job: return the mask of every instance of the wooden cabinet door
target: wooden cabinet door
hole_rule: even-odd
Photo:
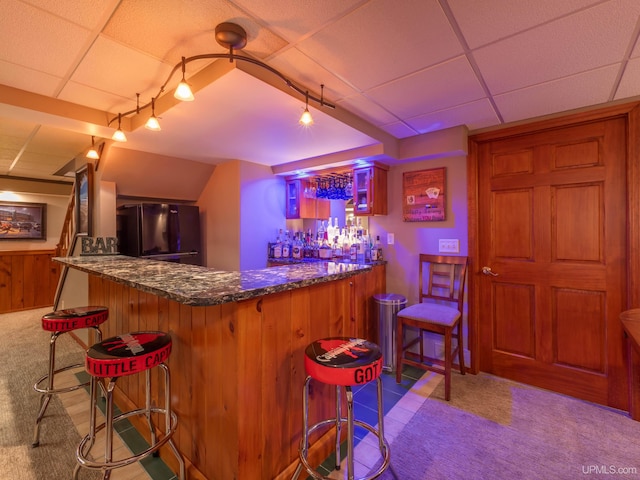
[[[354,215],[358,216],[377,215],[387,215],[387,171],[379,167],[371,166],[369,167],[358,168],[353,170],[353,191]]]
[[[626,180],[626,121],[617,118],[503,139],[498,139],[478,144],[478,269],[480,370],[616,408],[627,409],[627,382],[623,357],[623,335],[618,318],[626,303]],[[482,267],[489,267],[493,273],[480,274]]]

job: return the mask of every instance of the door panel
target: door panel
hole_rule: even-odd
[[[478,231],[480,267],[489,266],[498,276],[480,275],[478,286],[480,302],[480,370],[618,408],[626,408],[626,378],[624,374],[622,333],[618,318],[626,299],[625,263],[626,201],[625,181],[626,121],[619,118],[478,143]]]

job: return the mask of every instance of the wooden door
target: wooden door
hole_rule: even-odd
[[[627,408],[627,382],[623,357],[623,337],[618,316],[626,304],[626,122],[624,118],[615,118],[484,142],[477,145],[478,165],[478,270],[480,370],[616,408]],[[491,272],[481,273],[483,267],[489,267]]]

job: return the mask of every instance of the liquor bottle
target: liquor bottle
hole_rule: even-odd
[[[342,246],[339,242],[339,238],[336,234],[336,236],[334,236],[333,249],[333,258],[340,259],[343,255],[342,250]]]
[[[333,251],[332,249],[328,244],[327,240],[323,238],[321,246],[319,248],[319,258],[324,260],[328,260],[332,258]]]
[[[295,236],[294,237],[292,248],[292,258],[297,259],[301,259],[303,256],[303,245],[301,239],[300,241],[301,232],[296,232]]]
[[[276,240],[276,243],[274,247],[274,253],[273,257],[276,258],[281,258],[282,256],[282,229],[280,229],[279,233]]]
[[[282,245],[282,257],[285,258],[289,258],[291,254],[291,246],[289,232],[287,229],[285,236],[285,238]]]
[[[380,235],[376,236],[376,241],[374,247],[377,251],[377,260],[383,260],[383,254],[382,247],[380,239]]]

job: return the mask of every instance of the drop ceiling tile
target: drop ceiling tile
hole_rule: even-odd
[[[92,30],[100,25],[102,19],[105,15],[109,15],[117,6],[119,0],[83,0],[79,2],[75,0],[58,0],[54,1],[48,0],[21,0],[24,2],[51,13],[57,16],[68,20],[81,26]]]
[[[90,31],[55,15],[50,14],[32,6],[14,1],[0,1],[0,16],[3,20],[0,32],[0,59],[9,63],[25,66],[41,72],[60,77],[65,76],[75,64],[76,60],[85,44],[91,37]]]
[[[605,65],[620,62],[624,57],[626,50],[630,48],[629,39],[635,28],[640,10],[640,3],[635,0],[622,0],[604,3],[571,16],[563,18],[475,51],[473,55],[491,92],[497,94],[579,73]]]
[[[617,100],[634,97],[640,95],[640,57],[636,57],[628,62],[625,69],[618,88],[613,99]]]
[[[58,97],[62,100],[68,101],[76,104],[83,105],[105,111],[111,114],[115,114],[133,109],[136,105],[135,98],[130,98],[96,89],[76,82],[71,81],[66,83]]]
[[[56,151],[56,154],[60,156],[73,156],[77,154],[90,146],[91,140],[90,135],[82,135],[68,130],[45,126],[40,126],[37,132],[28,144],[28,151],[31,153],[39,153],[45,155],[50,155],[52,151]]]
[[[62,78],[25,67],[0,60],[0,84],[47,96],[54,96],[62,82]]]
[[[494,99],[501,114],[506,122],[513,122],[598,104],[607,102],[612,86],[617,74],[618,66],[614,65],[562,79],[495,96]]]
[[[369,121],[371,123],[375,125],[380,126],[393,123],[397,121],[398,117],[392,114],[366,96],[357,94],[344,98],[338,102],[339,106],[344,108],[354,114]]]
[[[400,139],[413,136],[417,134],[417,132],[409,127],[405,124],[401,122],[396,122],[381,126],[380,128],[396,138]]]
[[[236,4],[244,9],[254,17],[262,19],[274,32],[290,42],[295,42],[309,34],[314,32],[324,25],[343,16],[348,12],[360,5],[365,4],[369,0],[324,0],[320,2],[293,2],[289,0],[235,0]]]
[[[173,0],[155,0],[151,9],[148,2],[133,1],[123,2],[105,28],[104,34],[117,41],[170,63],[175,64],[179,62],[182,56],[189,57],[195,55],[210,53],[226,53],[227,49],[219,45],[215,39],[215,27],[220,23],[229,21],[237,23],[245,29],[248,39],[245,51],[259,58],[263,58],[286,45],[283,40],[244,15],[243,12],[225,0],[198,0],[187,2],[177,2]]]
[[[406,0],[399,2],[392,0],[373,0],[298,44],[300,50],[340,77],[346,79],[356,88],[364,91],[383,84],[460,54],[462,49],[437,0]]]
[[[401,118],[413,117],[424,113],[433,112],[479,99],[485,96],[483,89],[465,57],[461,56],[457,58],[408,76],[366,92],[373,100],[393,114]]]
[[[72,76],[71,80],[89,87],[118,96],[129,98],[135,102],[136,93],[140,93],[141,103],[146,103],[150,101],[151,97],[157,95],[161,86],[166,80],[173,67],[161,62],[150,56],[129,48],[106,37],[100,35],[87,54],[84,60]]]
[[[602,0],[518,0],[516,4],[513,0],[474,1],[465,0],[448,0],[449,5],[468,45],[472,49],[518,33],[587,7],[602,3]]]
[[[355,90],[321,65],[311,59],[295,48],[291,48],[268,60],[268,64],[288,77],[300,86],[319,95],[320,91],[320,85],[325,84],[324,92],[326,100],[332,103],[336,102],[341,98],[353,94]]]
[[[12,137],[19,138],[28,136],[38,124],[5,117],[0,117],[0,131],[3,137]],[[4,141],[1,145],[5,145]]]
[[[417,116],[406,120],[408,124],[420,133],[425,133],[448,128],[460,125],[465,125],[471,130],[475,130],[495,125],[500,123],[496,113],[492,107],[488,99],[484,99],[472,102],[447,109],[438,111],[431,114]]]

